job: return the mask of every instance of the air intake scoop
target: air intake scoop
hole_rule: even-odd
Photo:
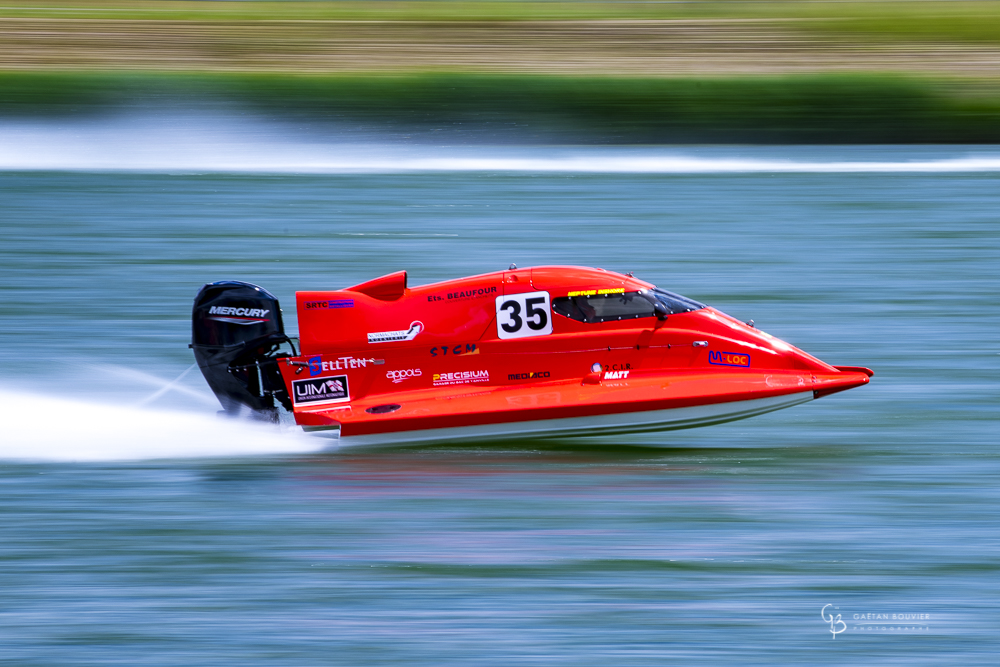
[[[399,271],[347,288],[347,290],[361,293],[383,301],[392,301],[401,298],[405,293],[407,286],[407,271]]]

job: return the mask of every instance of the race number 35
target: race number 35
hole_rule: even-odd
[[[497,331],[499,339],[509,339],[547,335],[552,333],[549,292],[535,292],[501,296],[496,298],[497,320]]]

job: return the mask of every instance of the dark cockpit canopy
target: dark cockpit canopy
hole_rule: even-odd
[[[580,292],[570,292],[569,296],[553,298],[552,307],[556,313],[581,322],[594,323],[652,317],[660,313],[668,315],[683,313],[705,308],[705,305],[677,294],[657,288],[650,290],[641,290],[627,292],[623,289],[591,290]]]

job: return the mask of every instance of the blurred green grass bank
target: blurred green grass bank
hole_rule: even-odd
[[[622,143],[682,142],[991,143],[1000,141],[1000,2],[686,2],[682,3],[452,2],[124,2],[90,1],[15,2],[0,8],[0,117],[104,113],[126,107],[221,103],[289,119],[378,123],[436,129],[452,126],[507,128],[568,140]]]
[[[93,114],[138,104],[147,108],[180,103],[228,102],[269,116],[294,120],[384,124],[430,130],[457,127],[535,132],[558,139],[610,143],[777,142],[921,143],[925,142],[988,143],[1000,141],[1000,97],[979,97],[921,80],[871,75],[815,75],[703,79],[575,77],[536,75],[414,74],[400,76],[158,73],[154,74],[19,73],[0,74],[0,114],[11,116]]]

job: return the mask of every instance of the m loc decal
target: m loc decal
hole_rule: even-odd
[[[746,354],[717,351],[709,351],[709,356],[708,360],[710,364],[717,365],[741,367],[747,368],[750,367],[750,355]]]

